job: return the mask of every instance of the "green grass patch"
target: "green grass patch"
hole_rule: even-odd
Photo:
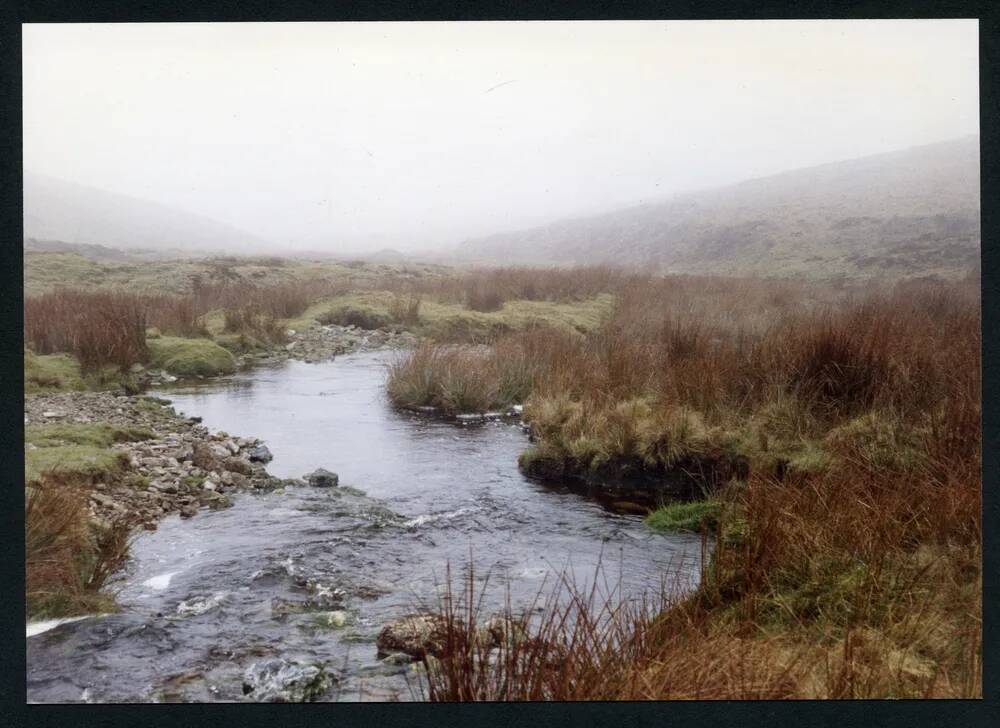
[[[713,499],[698,501],[669,503],[658,508],[647,516],[646,523],[651,529],[660,532],[689,531],[697,532],[705,529],[712,530],[716,528],[722,508],[721,502]]]
[[[488,341],[505,332],[524,330],[536,326],[546,326],[579,334],[596,330],[611,311],[615,298],[609,294],[603,294],[594,298],[575,302],[559,302],[516,300],[506,302],[500,310],[487,313],[470,310],[458,303],[444,303],[424,298],[421,302],[416,323],[406,324],[406,328],[419,335],[443,342],[475,342]],[[392,325],[402,325],[394,313],[401,303],[397,295],[387,291],[369,291],[343,295],[318,301],[297,318],[284,321],[288,328],[302,330],[320,323],[358,326],[362,328],[376,328]]]
[[[23,358],[24,366],[24,393],[34,393],[48,391],[76,391],[86,389],[81,373],[79,363],[69,354],[38,355],[25,349]]]
[[[118,426],[105,423],[58,423],[42,425],[30,425],[25,428],[25,442],[39,448],[58,447],[69,445],[80,445],[101,448],[106,448],[117,442],[134,442],[153,438],[156,434],[145,428],[130,426]]]
[[[128,470],[129,460],[127,453],[110,449],[113,443],[144,440],[154,437],[154,433],[144,428],[112,425],[105,423],[57,423],[42,425],[33,425],[25,427],[25,443],[29,446],[25,452],[25,478],[28,483],[37,482],[47,475],[59,481],[78,483],[92,483],[120,478]]]
[[[214,376],[233,373],[237,367],[232,354],[224,348],[209,339],[188,339],[176,337],[163,337],[147,340],[150,356],[150,366],[161,369],[177,376],[187,377],[194,376]]]
[[[123,474],[129,466],[129,459],[127,453],[91,445],[64,445],[66,446],[44,447],[25,450],[25,479],[28,484],[38,482],[45,476],[61,481],[79,483],[94,483],[113,479]]]

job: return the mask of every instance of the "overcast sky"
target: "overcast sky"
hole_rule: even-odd
[[[148,199],[207,215],[290,246],[334,251],[386,247],[410,250],[454,243],[464,238],[514,229],[789,169],[978,133],[978,29],[976,21],[787,21],[463,23],[101,24],[24,26],[24,169]]]

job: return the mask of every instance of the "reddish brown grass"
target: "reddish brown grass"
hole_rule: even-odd
[[[102,591],[114,573],[123,566],[128,552],[130,528],[125,522],[113,522],[108,529],[95,529],[89,524],[85,492],[68,484],[46,479],[38,485],[26,489],[25,514],[26,582],[26,606],[29,617],[64,616],[113,608],[113,600]]]
[[[147,321],[147,302],[143,297],[121,292],[58,290],[25,300],[24,313],[25,343],[39,354],[70,352],[77,358],[85,371],[96,371],[105,366],[112,365],[125,372],[132,364],[145,361],[147,356],[145,337]]]

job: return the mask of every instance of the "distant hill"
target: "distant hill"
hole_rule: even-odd
[[[50,177],[26,173],[24,181],[24,238],[39,241],[57,241],[125,250],[146,249],[207,253],[212,252],[255,252],[267,249],[269,245],[265,240],[215,220],[150,201],[81,185]]]
[[[131,248],[126,250],[93,244],[81,243],[68,243],[56,240],[40,240],[33,238],[29,238],[24,241],[24,253],[72,253],[97,261],[108,261],[131,262],[172,259],[182,257],[190,258],[207,256],[209,253],[199,253],[177,249],[161,249]]]
[[[979,137],[972,136],[952,141],[802,169],[588,217],[561,220],[545,226],[470,240],[459,246],[458,257],[468,262],[564,265],[607,263],[661,272],[821,276],[834,275],[862,276],[961,275],[979,264],[980,236]]]

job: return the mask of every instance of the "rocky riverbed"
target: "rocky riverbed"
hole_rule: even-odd
[[[369,352],[387,349],[413,348],[418,342],[418,337],[410,332],[397,328],[363,329],[353,325],[346,326],[334,325],[319,325],[299,330],[288,330],[287,335],[290,340],[285,346],[239,357],[242,368],[262,363],[292,359],[313,363],[332,360],[336,356],[359,352]]]
[[[135,397],[103,392],[74,392],[29,396],[25,402],[25,425],[41,425],[61,423],[99,423],[142,428],[154,434],[152,438],[134,442],[115,443],[111,448],[127,452],[131,469],[126,477],[92,484],[89,499],[93,520],[102,524],[121,518],[154,530],[158,520],[171,513],[178,513],[184,518],[194,516],[201,508],[218,508],[230,505],[228,493],[239,490],[276,489],[293,482],[272,477],[264,465],[272,458],[269,451],[258,438],[234,436],[224,432],[211,432],[195,418],[180,417],[165,401],[150,397]]]

